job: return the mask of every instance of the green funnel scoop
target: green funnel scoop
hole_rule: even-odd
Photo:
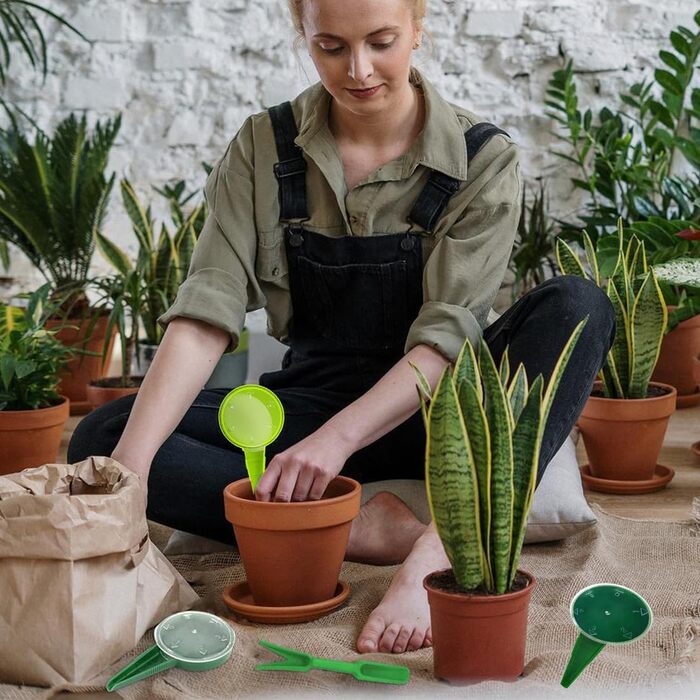
[[[223,400],[218,410],[218,422],[223,435],[233,444],[243,449],[246,467],[251,483],[253,493],[265,469],[265,447],[278,437],[284,424],[284,409],[278,397],[271,390],[256,384],[247,384],[238,387],[229,392]]]
[[[651,626],[653,617],[651,609],[647,602],[635,591],[617,584],[605,583],[590,586],[579,591],[572,601],[570,608],[572,619],[580,631],[561,681],[561,685],[568,688],[601,651],[606,644],[627,644],[637,640],[648,632]]]

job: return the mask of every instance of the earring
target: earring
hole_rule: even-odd
[[[421,46],[421,42],[420,41],[416,41],[413,46],[413,48],[414,50],[420,47]]]

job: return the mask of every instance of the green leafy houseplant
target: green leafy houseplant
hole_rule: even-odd
[[[121,117],[97,125],[89,135],[85,115],[79,120],[72,114],[58,124],[52,137],[38,130],[33,144],[13,125],[0,131],[0,141],[4,147],[0,149],[0,238],[13,244],[22,251],[59,293],[71,293],[66,306],[87,306],[88,272],[95,245],[95,237],[101,228],[108,199],[115,177],[105,175],[109,153],[120,127]]]
[[[511,377],[507,351],[503,356],[498,370],[485,341],[480,341],[478,361],[470,341],[465,341],[454,368],[446,367],[433,393],[420,369],[414,367],[418,377],[426,434],[426,487],[431,513],[460,589],[466,592],[481,588],[490,593],[503,594],[510,590],[516,575],[529,511],[533,500],[542,438],[554,395],[572,352],[585,324],[585,320],[579,323],[563,349],[546,388],[540,375],[529,384],[524,365],[520,365]]]
[[[510,267],[515,276],[513,287],[513,300],[530,290],[545,280],[548,272],[550,277],[556,275],[556,266],[554,247],[556,238],[554,225],[547,215],[547,201],[544,183],[540,181],[540,189],[529,207],[526,203],[526,192],[524,187],[522,200],[521,217],[519,221],[516,239],[510,262]]]
[[[204,204],[197,205],[187,214],[183,208],[195,193],[184,194],[185,183],[181,181],[174,186],[160,191],[169,201],[172,217],[176,228],[172,235],[166,225],[162,224],[157,234],[150,207],[144,207],[129,181],[125,179],[121,183],[122,199],[139,246],[135,264],[131,264],[127,255],[121,248],[99,232],[95,235],[100,251],[123,279],[134,270],[138,270],[143,292],[139,307],[131,309],[142,322],[145,342],[156,345],[161,341],[163,331],[156,321],[174,301],[179,286],[186,276],[194,246],[201,230],[206,213]],[[132,294],[132,300],[136,304],[136,296]]]
[[[618,217],[622,217],[624,226],[651,219],[682,219],[697,223],[700,219],[700,88],[694,86],[694,73],[700,51],[700,30],[680,26],[670,33],[670,50],[659,51],[660,66],[654,71],[653,81],[646,79],[633,85],[628,92],[620,95],[622,109],[605,107],[596,115],[580,108],[572,62],[554,73],[549,83],[546,104],[551,110],[546,113],[564,129],[554,135],[567,145],[566,151],[552,151],[575,166],[579,175],[571,179],[575,187],[587,193],[586,214],[581,216],[582,224],[565,224],[563,234],[567,239],[580,241],[584,227],[593,242],[614,231]],[[672,171],[678,154],[682,154],[694,170],[685,176],[674,175]],[[700,27],[700,11],[693,18]]]
[[[30,295],[26,309],[0,303],[0,410],[13,411],[39,409],[54,405],[62,401],[57,391],[59,371],[72,354],[44,325],[52,310],[49,298],[50,286],[46,284]]]
[[[557,241],[557,258],[559,266],[563,273],[591,279],[606,292],[614,307],[616,319],[616,333],[613,345],[602,371],[604,396],[608,398],[641,399],[647,396],[650,379],[658,357],[666,326],[668,314],[664,298],[653,270],[648,267],[644,243],[634,236],[625,244],[624,229],[620,218],[617,233],[618,253],[614,268],[607,281],[601,277],[595,249],[589,235],[584,231],[585,252],[590,274],[586,271],[571,247],[562,238]]]

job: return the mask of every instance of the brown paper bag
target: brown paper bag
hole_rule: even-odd
[[[0,478],[0,681],[34,685],[54,685],[62,682],[81,683],[95,676],[136,646],[143,634],[169,614],[192,607],[198,596],[149,539],[141,489],[136,475],[108,457],[94,457],[74,465],[50,464]]]

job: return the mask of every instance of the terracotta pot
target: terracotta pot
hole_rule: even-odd
[[[671,385],[676,388],[678,395],[677,399],[679,408],[691,406],[700,403],[700,391],[698,391],[698,381],[694,373],[694,365],[695,359],[700,349],[700,313],[681,323],[663,338],[658,360],[652,376],[653,381]]]
[[[447,592],[431,585],[430,580],[433,575],[452,571],[448,569],[430,574],[422,582],[427,592],[430,609],[433,650],[434,676],[456,684],[465,683],[488,679],[513,680],[522,674],[524,667],[529,602],[536,583],[534,576],[522,570],[517,570],[528,579],[528,585],[521,590],[500,595],[482,595]]]
[[[61,403],[47,408],[28,410],[0,411],[0,474],[10,474],[24,469],[56,462],[64,426],[69,416],[69,401],[65,396]]]
[[[45,326],[50,329],[63,325],[67,326],[57,332],[57,337],[65,346],[97,353],[99,355],[90,355],[76,354],[67,364],[61,374],[60,393],[70,398],[70,415],[81,415],[90,411],[92,407],[87,397],[87,386],[90,381],[104,377],[110,362],[115,336],[113,332],[111,336],[107,356],[103,364],[101,356],[103,351],[108,321],[108,316],[101,316],[95,323],[88,339],[86,339],[91,323],[90,319],[49,320]]]
[[[86,389],[86,397],[91,409],[96,408],[112,401],[138,392],[143,377],[130,377],[131,380],[139,382],[136,386],[125,387],[115,386],[98,386],[93,383],[89,384]],[[121,379],[114,377],[108,377],[98,381],[104,381],[113,380],[118,383]]]
[[[666,389],[667,393],[656,397],[641,399],[614,399],[590,396],[578,420],[579,425],[588,457],[592,476],[603,479],[628,480],[648,480],[654,477],[658,456],[662,446],[669,418],[675,409],[676,391],[674,387],[653,381],[649,386]],[[601,390],[601,382],[595,382],[594,390]]]
[[[266,606],[299,606],[327,600],[334,596],[349,537],[352,520],[359,514],[361,491],[360,484],[352,479],[338,475],[329,485],[322,499],[315,501],[281,503],[255,501],[248,478],[228,484],[224,491],[225,513],[227,519],[232,525],[252,595],[256,604]]]

